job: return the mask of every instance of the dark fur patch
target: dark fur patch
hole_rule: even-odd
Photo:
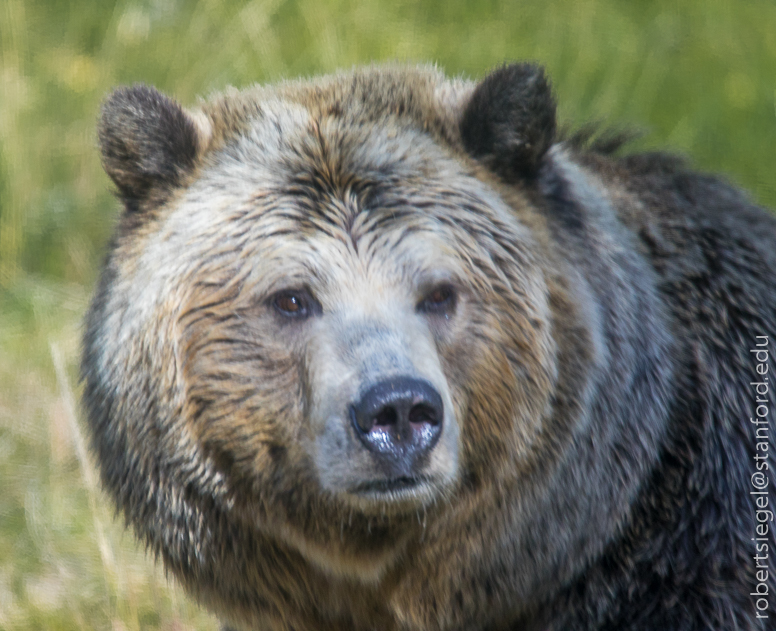
[[[493,72],[481,82],[474,92],[462,118],[460,127],[464,146],[471,155],[482,160],[508,182],[522,177],[534,175],[542,158],[554,140],[556,128],[555,103],[550,86],[541,67],[530,64],[523,63],[505,66]]]
[[[198,136],[194,124],[178,104],[150,87],[139,84],[128,88],[119,88],[104,102],[98,129],[103,165],[107,173],[118,187],[118,191],[128,210],[137,210],[154,192],[164,197],[170,190],[181,185],[183,176],[192,170],[196,160]]]

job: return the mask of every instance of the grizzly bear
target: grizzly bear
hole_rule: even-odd
[[[124,205],[85,326],[82,369],[88,422],[104,485],[138,535],[192,595],[234,629],[647,631],[775,629],[773,415],[776,410],[770,358],[776,333],[776,219],[721,179],[695,172],[681,159],[658,153],[625,156],[610,143],[557,133],[554,97],[541,68],[518,63],[498,69],[479,83],[447,79],[433,67],[368,67],[316,79],[228,92],[190,111],[143,84],[119,89],[104,103],[99,129],[103,165]]]

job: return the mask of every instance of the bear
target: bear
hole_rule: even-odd
[[[481,80],[451,79],[432,66],[373,65],[318,78],[227,91],[189,110],[145,84],[117,89],[104,103],[98,128],[102,162],[123,206],[86,320],[81,365],[87,423],[104,487],[137,535],[193,597],[216,613],[226,628],[277,631],[323,629],[604,631],[774,629],[773,416],[776,409],[770,359],[776,327],[776,218],[719,177],[697,173],[684,159],[660,152],[628,154],[617,142],[558,132],[555,97],[541,66],[516,62],[496,69]]]

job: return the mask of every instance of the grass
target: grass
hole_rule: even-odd
[[[703,169],[725,173],[765,205],[776,206],[773,145],[776,135],[776,5],[769,0],[590,1],[394,0],[264,0],[247,4],[184,0],[84,1],[0,0],[0,490],[0,629],[215,629],[215,621],[188,601],[124,531],[98,487],[83,441],[78,398],[77,361],[81,320],[117,210],[95,148],[94,126],[101,99],[114,85],[145,81],[187,103],[225,87],[318,73],[378,59],[436,61],[451,75],[479,76],[506,59],[535,59],[544,64],[553,80],[563,122],[601,120],[649,132],[635,147],[668,147],[688,155]]]

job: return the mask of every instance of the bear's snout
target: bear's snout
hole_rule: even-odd
[[[364,511],[385,511],[389,503],[397,513],[427,504],[453,484],[458,474],[459,430],[449,384],[441,365],[434,339],[421,316],[401,311],[393,315],[357,314],[357,301],[344,301],[340,313],[330,311],[307,339],[305,365],[311,390],[316,393],[306,420],[310,440],[303,443],[313,461],[322,488]]]
[[[381,381],[369,388],[357,402],[349,407],[350,417],[355,433],[362,445],[374,455],[384,472],[390,479],[413,478],[425,464],[428,455],[437,443],[443,429],[444,408],[441,396],[433,386],[426,381],[406,376],[401,376]]]

